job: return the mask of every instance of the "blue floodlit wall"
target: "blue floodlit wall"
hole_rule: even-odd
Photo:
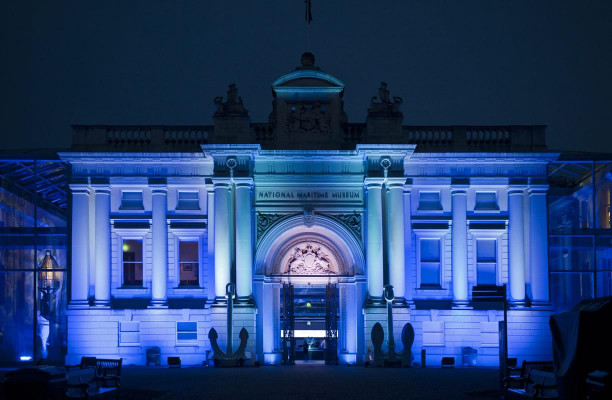
[[[0,159],[0,365],[35,362],[43,358],[49,363],[63,363],[66,349],[66,320],[65,316],[67,287],[66,270],[68,263],[68,234],[66,185],[67,165],[54,159]],[[61,268],[55,274],[58,281],[58,290],[44,299],[38,287],[38,267],[49,249]]]
[[[31,362],[46,358],[48,362],[62,363],[66,354],[66,339],[67,269],[70,264],[69,233],[67,183],[67,165],[56,160],[36,159],[7,159],[0,162],[0,365],[18,364],[21,359]],[[581,300],[612,295],[612,226],[610,206],[612,187],[612,161],[559,161],[548,164],[548,213],[550,297],[554,313],[568,310]],[[410,320],[420,326],[413,350],[428,346],[428,357],[436,364],[444,349],[437,354],[435,344],[423,341],[423,329],[436,333],[440,320],[457,327],[446,331],[446,341],[454,338],[464,342],[471,334],[460,330],[467,324],[476,321],[479,325],[479,332],[490,339],[490,349],[480,349],[479,356],[483,365],[495,365],[498,311],[463,311],[464,315],[454,310],[417,310],[411,312]],[[47,249],[51,250],[60,267],[59,274],[60,287],[52,300],[55,304],[49,313],[47,306],[50,299],[43,299],[39,290],[38,268]],[[538,311],[510,311],[510,321],[519,324],[537,323],[546,326],[549,313]],[[206,335],[211,320],[225,320],[224,312],[208,316],[209,310],[192,309],[189,319],[201,321],[200,334]],[[384,317],[366,316],[365,338],[368,338],[369,323]],[[166,311],[169,317],[181,319],[181,310]],[[349,303],[353,296],[361,297],[352,292],[346,293]],[[145,310],[135,310],[133,315],[146,314]],[[265,304],[272,299],[259,299],[258,304]],[[510,355],[517,350],[511,340]],[[275,340],[264,335],[263,340]],[[528,346],[540,345],[534,342]]]
[[[548,195],[549,265],[550,275],[551,299],[555,311],[566,311],[582,300],[612,295],[612,228],[611,219],[612,163],[595,161],[561,161],[552,163],[548,167],[550,189]]]

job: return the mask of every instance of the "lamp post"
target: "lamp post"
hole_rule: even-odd
[[[46,250],[46,253],[39,266],[38,279],[38,288],[41,297],[40,300],[39,323],[43,358],[48,358],[48,353],[58,347],[56,342],[58,330],[57,303],[57,293],[61,286],[61,274],[58,263],[52,255],[50,250]]]

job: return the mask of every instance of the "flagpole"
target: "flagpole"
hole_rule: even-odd
[[[306,25],[306,51],[308,52],[310,49],[310,25],[308,22]]]
[[[311,4],[311,0],[304,0],[305,6],[305,20],[306,24],[305,35],[305,42],[306,52],[308,52],[310,48],[310,37],[309,39],[310,33],[310,23],[312,19]]]

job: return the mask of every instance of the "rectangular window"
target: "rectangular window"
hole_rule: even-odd
[[[420,239],[420,269],[421,273],[420,286],[423,288],[439,288],[440,286],[440,239]]]
[[[476,192],[475,197],[475,210],[499,210],[497,199],[497,192]]]
[[[199,262],[198,241],[193,241],[179,240],[179,273],[180,279],[179,286],[193,286],[197,287],[199,284]]]
[[[143,244],[142,240],[136,239],[124,239],[122,244],[123,260],[123,286],[135,286],[142,287],[143,283]]]
[[[477,247],[477,285],[497,285],[497,260],[496,239],[479,239],[476,241]]]
[[[119,346],[135,346],[140,345],[140,323],[133,321],[119,321]]]
[[[199,192],[186,192],[178,191],[178,199],[177,210],[200,210],[199,199]]]
[[[122,199],[120,209],[123,210],[144,210],[143,201],[143,195],[142,191],[122,191]]]
[[[177,322],[177,343],[189,343],[197,341],[197,322],[193,322]]]
[[[425,192],[421,191],[419,194],[419,203],[418,210],[443,210],[441,203],[440,196],[440,192]]]

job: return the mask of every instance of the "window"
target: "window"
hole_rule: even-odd
[[[435,288],[440,288],[440,239],[420,239],[420,284],[421,288],[426,288],[430,287]]]
[[[123,257],[123,286],[137,286],[142,287],[143,283],[143,244],[141,239],[124,239],[122,247]]]
[[[419,203],[418,210],[443,210],[441,203],[440,196],[440,192],[425,192],[421,191],[419,194]]]
[[[475,197],[475,210],[499,210],[497,199],[497,192],[476,192]]]
[[[177,322],[177,336],[176,338],[177,344],[186,343],[191,343],[197,341],[197,322],[193,321],[194,322]]]
[[[497,285],[497,260],[496,239],[477,239],[476,243],[477,245],[477,285]]]
[[[178,191],[178,199],[177,210],[200,210],[199,201],[199,196],[198,192],[186,192]]]
[[[140,345],[140,323],[133,321],[119,321],[119,346],[136,346]]]
[[[196,241],[179,240],[179,286],[193,286],[197,287],[199,284],[199,261],[198,242]]]
[[[122,191],[122,200],[120,208],[122,210],[144,210],[143,201],[143,196],[142,191]]]

